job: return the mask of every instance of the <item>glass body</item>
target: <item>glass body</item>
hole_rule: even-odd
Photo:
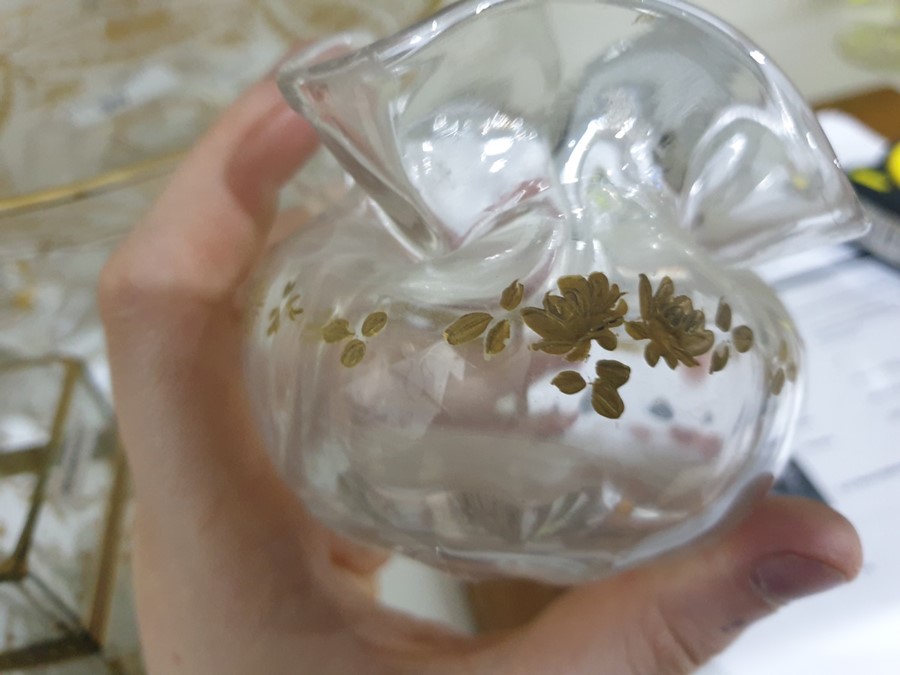
[[[326,145],[357,183],[340,205],[277,246],[252,288],[247,373],[273,456],[283,474],[318,517],[339,531],[468,576],[513,575],[566,584],[595,578],[689,543],[733,517],[768,488],[784,461],[800,398],[800,343],[789,318],[775,296],[746,268],[750,263],[854,234],[863,228],[858,205],[812,113],[784,77],[755,46],[715,19],[683,3],[579,0],[463,2],[388,40],[311,65],[307,54],[283,67],[281,85],[290,102],[316,125]]]

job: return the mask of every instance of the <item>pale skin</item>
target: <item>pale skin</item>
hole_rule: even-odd
[[[117,409],[135,487],[134,562],[138,613],[147,666],[153,675],[182,674],[478,674],[653,675],[690,673],[732,642],[746,625],[775,611],[782,603],[853,579],[861,564],[860,544],[851,524],[826,506],[801,500],[767,497],[740,525],[714,540],[630,572],[570,590],[524,628],[499,635],[473,638],[387,610],[371,596],[372,579],[385,556],[339,539],[317,523],[275,472],[262,445],[242,377],[242,285],[264,253],[277,208],[279,190],[316,148],[315,134],[303,120],[287,108],[270,78],[249,90],[195,147],[149,214],[135,228],[104,269],[100,285],[100,303],[107,335]]]

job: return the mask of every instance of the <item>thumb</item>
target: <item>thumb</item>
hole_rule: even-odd
[[[787,602],[837,586],[855,577],[861,565],[861,547],[854,529],[844,518],[826,506],[806,500],[772,497],[760,504],[747,520],[723,539],[698,549],[565,594],[519,636],[514,660],[528,667],[523,672],[606,673],[637,675],[690,673],[729,645],[747,625],[774,612]]]

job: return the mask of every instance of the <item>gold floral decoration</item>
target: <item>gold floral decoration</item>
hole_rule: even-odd
[[[495,323],[495,318],[492,314],[485,312],[474,312],[462,316],[444,330],[443,336],[447,343],[454,347],[474,341],[485,335],[484,347],[485,355],[489,357],[498,355],[504,351],[511,336],[511,320],[507,317],[501,319]],[[525,294],[525,288],[517,279],[502,292],[499,305],[508,313],[514,312],[520,306]]]
[[[644,350],[645,361],[653,368],[663,359],[673,371],[680,364],[689,367],[699,367],[698,358],[711,352],[709,373],[713,374],[724,370],[735,353],[744,354],[754,347],[755,337],[751,328],[743,325],[732,329],[734,315],[731,306],[722,298],[715,315],[715,328],[724,333],[730,333],[730,340],[716,345],[715,333],[707,327],[705,312],[695,308],[691,298],[684,295],[676,296],[674,283],[670,277],[663,277],[655,293],[647,275],[641,274],[639,280],[640,320],[625,321],[629,308],[618,285],[612,284],[604,273],[595,272],[587,276],[564,276],[556,282],[560,293],[549,292],[544,296],[542,308],[526,307],[518,311],[523,323],[541,338],[529,349],[563,357],[572,363],[588,360],[594,342],[607,351],[615,351],[620,343],[616,330],[623,326],[627,334],[636,341],[649,341]],[[576,370],[561,371],[550,383],[565,395],[577,395],[590,386],[592,407],[600,416],[618,420],[624,413],[625,405],[618,390],[630,380],[631,368],[618,361],[602,360],[596,363],[597,379],[590,383]],[[489,312],[473,312],[460,317],[443,331],[444,339],[452,346],[467,344],[483,337],[486,357],[503,352],[510,338],[512,322],[509,316],[498,320]],[[518,309],[525,296],[525,287],[517,280],[502,292],[500,304],[510,315]],[[781,389],[780,379],[789,379],[788,369],[773,375],[773,389]],[[350,333],[348,325],[338,324],[331,327],[337,337],[346,337]]]
[[[385,329],[389,320],[387,313],[379,310],[368,315],[363,322],[359,337],[353,329],[349,321],[339,317],[333,319],[322,328],[322,340],[328,344],[336,344],[345,343],[340,358],[341,364],[347,368],[353,368],[361,364],[367,353],[367,340],[375,337]]]
[[[489,358],[504,352],[511,338],[514,323],[517,318],[540,338],[529,349],[561,357],[573,363],[587,361],[595,341],[603,350],[614,351],[619,347],[619,336],[615,330],[621,328],[634,340],[649,342],[644,349],[645,360],[653,368],[663,359],[673,371],[681,364],[688,367],[700,366],[698,358],[711,352],[709,372],[713,374],[723,371],[736,354],[744,354],[755,346],[755,334],[748,325],[732,326],[734,316],[731,306],[722,298],[715,315],[714,327],[731,338],[716,345],[715,333],[707,328],[705,312],[695,308],[691,297],[676,294],[671,277],[663,277],[655,293],[647,275],[641,274],[639,280],[640,319],[625,321],[629,308],[624,298],[626,294],[603,273],[595,272],[587,276],[564,276],[557,280],[558,295],[551,291],[544,296],[542,306],[520,308],[527,291],[519,280],[514,281],[500,294],[499,305],[507,314],[496,315],[483,311],[464,314],[444,329],[442,338],[453,347],[483,340],[483,353]],[[598,415],[615,420],[624,415],[625,405],[619,391],[630,380],[632,368],[616,360],[600,360],[595,364],[597,378],[590,382],[576,370],[561,371],[550,383],[564,394],[574,396],[591,387],[591,406]],[[387,313],[375,310],[362,321],[358,334],[349,320],[337,315],[321,328],[321,338],[326,344],[343,345],[339,360],[344,367],[353,368],[362,363],[367,354],[369,341],[385,330],[389,320]],[[275,335],[285,318],[295,322],[303,312],[292,282],[284,287],[281,304],[270,312],[269,335]],[[789,362],[787,344],[782,344],[784,355],[770,374],[770,389],[775,396],[783,389],[785,382],[796,378],[796,366]]]
[[[675,296],[674,282],[667,276],[663,278],[655,294],[653,294],[651,283],[647,275],[641,274],[639,285],[641,320],[626,323],[626,330],[633,339],[650,341],[645,350],[645,358],[650,367],[655,367],[661,358],[674,370],[680,363],[690,368],[700,365],[696,358],[710,352],[715,342],[715,336],[706,326],[705,313],[701,310],[696,310],[691,299],[686,296]]]
[[[269,318],[267,334],[270,337],[278,333],[281,327],[283,320],[286,319],[292,322],[296,322],[304,311],[300,304],[301,297],[299,293],[294,292],[296,286],[295,282],[291,281],[286,284],[283,290],[281,302],[278,307],[272,309],[269,314]]]
[[[618,347],[618,338],[611,330],[622,325],[628,309],[627,303],[622,299],[625,294],[602,273],[593,273],[589,277],[577,276],[562,277],[556,282],[562,295],[555,295],[550,291],[544,297],[542,309],[530,307],[522,310],[522,317],[526,325],[543,339],[530,347],[536,351],[563,356],[571,362],[585,361],[589,356],[592,342],[596,341],[604,350],[613,351]]]

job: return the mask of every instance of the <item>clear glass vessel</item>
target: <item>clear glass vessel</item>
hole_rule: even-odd
[[[249,381],[276,465],[316,515],[336,530],[469,576],[516,575],[564,584],[596,578],[687,544],[734,517],[770,486],[786,457],[801,394],[801,343],[781,304],[748,268],[756,262],[860,233],[864,228],[859,206],[813,115],[789,82],[761,51],[728,26],[685,3],[647,0],[476,0],[457,4],[392,38],[356,49],[351,40],[312,65],[308,53],[283,68],[280,82],[289,101],[314,124],[356,185],[339,206],[278,245],[252,287],[247,360]]]

